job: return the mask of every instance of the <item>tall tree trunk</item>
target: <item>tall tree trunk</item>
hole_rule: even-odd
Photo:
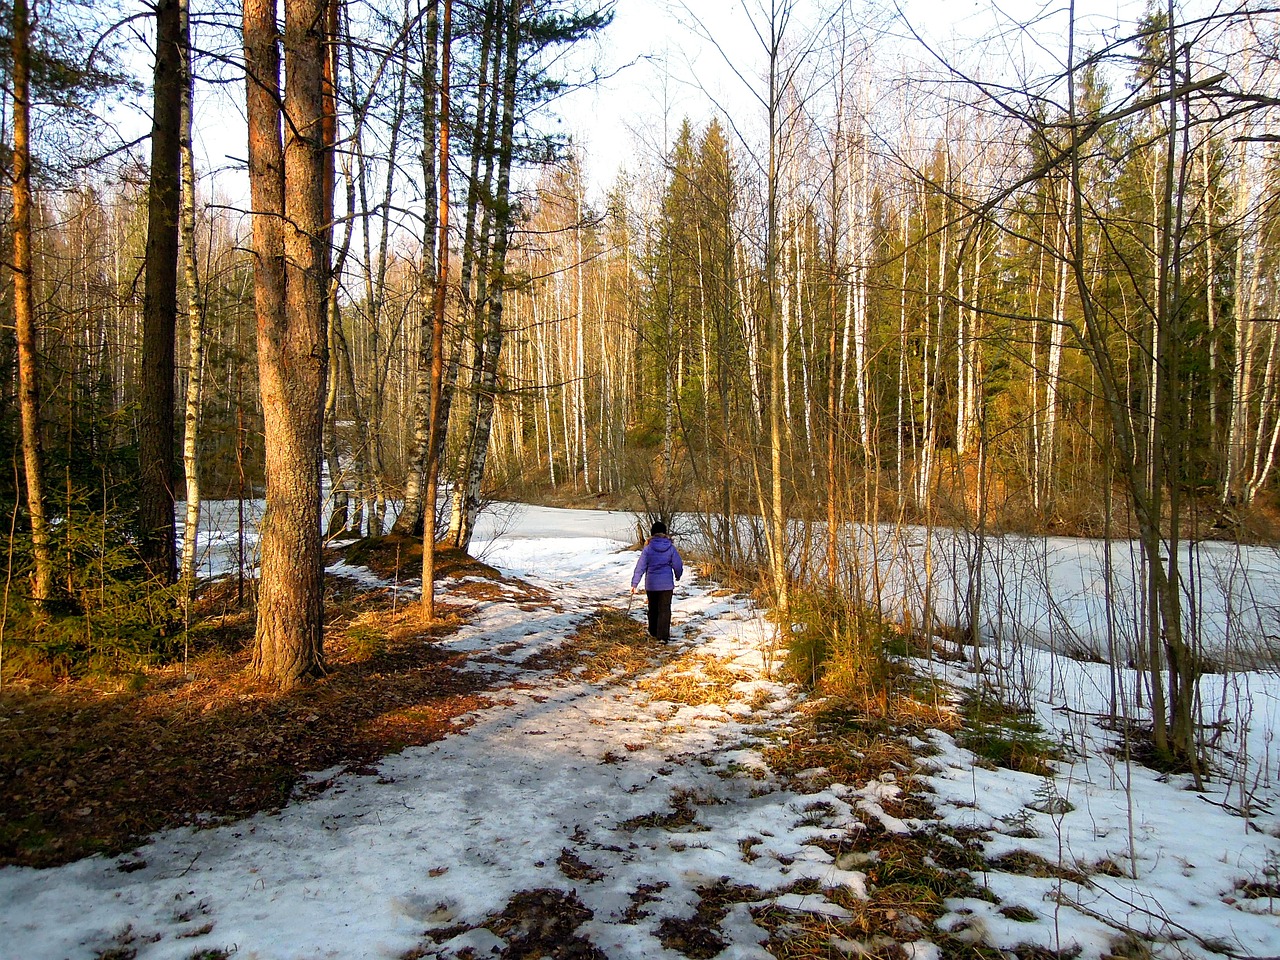
[[[468,547],[474,528],[486,466],[495,402],[497,369],[502,345],[506,262],[512,225],[510,191],[511,169],[513,157],[516,96],[519,62],[520,23],[524,0],[511,0],[506,20],[505,62],[502,85],[502,115],[495,200],[494,245],[486,283],[488,294],[485,306],[486,318],[482,379],[476,401],[476,429],[473,447],[473,458],[466,475],[464,524],[459,539],[459,546]]]
[[[1074,9],[1069,33],[1067,79],[1072,122],[1070,159],[1071,203],[1070,267],[1073,272],[1083,314],[1084,329],[1075,333],[1095,372],[1108,409],[1121,473],[1135,513],[1145,568],[1145,586],[1148,602],[1147,637],[1152,698],[1153,744],[1157,752],[1190,761],[1192,772],[1198,776],[1192,716],[1198,674],[1183,635],[1179,543],[1179,481],[1174,467],[1185,446],[1179,415],[1181,312],[1180,276],[1177,271],[1183,211],[1176,199],[1185,185],[1187,149],[1178,163],[1178,95],[1174,11],[1169,4],[1168,124],[1162,193],[1154,196],[1155,223],[1162,233],[1156,253],[1156,303],[1151,319],[1151,388],[1137,429],[1129,396],[1115,370],[1109,344],[1084,266],[1083,214],[1079,128],[1075,122],[1074,73]],[[1169,658],[1171,700],[1166,708],[1165,689],[1160,674],[1161,649]],[[1169,495],[1170,529],[1166,538],[1162,530],[1166,491]]]
[[[869,352],[869,332],[867,274],[871,255],[868,150],[865,138],[860,131],[854,143],[859,168],[856,182],[853,175],[854,154],[846,159],[849,244],[849,282],[846,300],[846,315],[851,314],[851,322],[846,321],[842,354],[847,358],[849,333],[852,326],[854,346],[854,375],[860,440],[865,451],[871,444],[868,396],[869,382],[867,371]],[[841,376],[841,402],[847,377]]]
[[[386,160],[381,194],[374,204],[370,204],[371,172],[364,138],[366,111],[360,110],[353,134],[355,171],[361,210],[369,211],[359,218],[362,234],[364,298],[358,307],[367,323],[367,347],[368,365],[363,388],[366,397],[364,429],[367,444],[371,500],[369,515],[369,536],[381,536],[385,529],[388,484],[385,465],[384,422],[389,362],[396,337],[388,337],[384,348],[383,327],[387,313],[389,249],[391,214],[394,204],[395,179],[408,87],[408,58],[403,46],[397,54],[398,77],[389,120],[389,140],[378,149]],[[378,229],[375,241],[371,228],[376,225]]]
[[[341,456],[341,445],[338,429],[339,412],[338,405],[341,389],[341,355],[336,342],[337,331],[340,327],[340,306],[338,285],[331,279],[328,301],[329,325],[328,331],[330,360],[326,378],[327,382],[323,414],[324,430],[323,448],[329,483],[330,511],[326,526],[326,540],[338,537],[349,527],[351,518],[350,504],[351,494]]]
[[[324,80],[326,7],[324,0],[292,0],[286,5],[284,39],[286,84],[283,101],[286,138],[282,144],[275,0],[244,0],[244,29],[249,129],[249,167],[253,217],[260,390],[265,425],[266,508],[261,527],[261,580],[252,671],[259,677],[287,689],[323,672],[323,571],[320,529],[320,472],[323,404],[328,353],[325,335],[329,250],[325,205]]]
[[[835,594],[839,584],[839,516],[838,507],[840,483],[837,471],[837,451],[841,415],[837,355],[840,328],[837,291],[839,280],[837,273],[837,231],[833,228],[830,234],[828,254],[828,306],[830,317],[828,352],[826,462],[826,574],[828,590]],[[832,176],[832,215],[838,211],[838,194],[837,177]]]
[[[341,440],[338,429],[343,369],[339,350],[341,329],[341,279],[354,230],[354,196],[348,160],[344,177],[346,208],[341,243],[334,233],[336,205],[337,170],[336,154],[325,163],[324,207],[332,251],[326,308],[329,328],[327,332],[329,356],[323,413],[323,456],[329,482],[330,512],[326,526],[326,539],[334,538],[350,528],[359,531],[363,515],[358,499],[354,516],[351,507],[353,485],[349,479],[349,472],[342,462]],[[336,102],[341,49],[338,43],[331,41],[325,63],[324,117],[323,125],[325,145],[332,151],[337,141]],[[330,0],[328,12],[328,35],[335,40],[339,36],[340,18],[338,0]],[[354,74],[354,64],[350,64],[349,72]]]
[[[14,0],[12,5],[13,161],[12,213],[14,292],[14,307],[19,375],[19,404],[22,426],[22,441],[27,497],[35,566],[31,597],[37,608],[42,608],[53,595],[53,557],[51,536],[45,508],[40,418],[41,408],[31,245],[30,109],[30,26],[27,0]]]
[[[422,531],[424,512],[423,492],[430,436],[431,373],[434,328],[431,321],[435,299],[435,249],[438,218],[436,140],[438,83],[436,74],[439,27],[438,0],[429,0],[422,53],[423,75],[421,79],[424,133],[421,160],[424,197],[424,219],[422,235],[422,261],[416,289],[419,317],[416,376],[413,409],[413,446],[407,470],[402,510],[393,527],[393,532],[417,536]]]
[[[1227,504],[1246,503],[1252,498],[1252,477],[1247,460],[1254,426],[1251,413],[1256,383],[1255,363],[1261,325],[1251,316],[1258,308],[1258,288],[1263,269],[1252,263],[1248,253],[1248,245],[1242,236],[1237,242],[1234,269],[1233,319],[1235,343],[1225,473],[1222,496]],[[1251,178],[1247,175],[1247,144],[1242,140],[1238,146],[1236,184],[1232,220],[1243,226],[1246,222],[1250,201]],[[1260,420],[1256,425],[1259,436],[1264,421]]]
[[[451,359],[450,375],[446,378],[443,416],[448,418],[461,351],[468,348],[473,358],[469,389],[463,394],[464,406],[458,422],[470,425],[453,471],[454,488],[447,539],[458,547],[465,547],[466,508],[465,501],[466,479],[473,461],[479,421],[475,416],[485,368],[483,314],[488,295],[488,267],[493,219],[493,186],[501,93],[502,45],[505,36],[498,0],[487,0],[481,40],[480,63],[481,82],[477,90],[475,116],[486,120],[474,124],[470,152],[471,156],[460,277],[461,304],[466,320],[462,343]],[[483,179],[479,171],[482,155],[485,161]]]
[[[448,234],[449,208],[449,133],[452,0],[444,0],[441,32],[439,135],[437,272],[432,323],[432,348],[428,442],[424,489],[422,589],[422,619],[429,623],[435,620],[434,583],[436,540],[436,503],[438,492],[440,458],[437,441],[445,427],[440,418],[444,360],[444,330],[447,301],[449,254]]]
[[[330,484],[331,510],[326,527],[326,538],[333,538],[347,529],[361,535],[364,520],[363,495],[365,448],[358,442],[352,446],[348,464],[343,463],[341,438],[338,428],[341,411],[342,387],[346,386],[351,399],[354,423],[363,423],[360,395],[356,390],[351,358],[344,332],[341,299],[342,289],[341,276],[351,245],[355,222],[355,190],[349,158],[344,166],[345,215],[341,243],[330,229],[331,240],[335,245],[327,294],[328,338],[329,358],[323,414],[323,453]],[[326,188],[325,207],[329,221],[333,223],[336,204],[337,167],[336,157],[326,165]],[[339,55],[338,44],[333,44],[326,65],[327,79],[326,108],[335,102]],[[326,143],[336,143],[336,115],[331,119],[326,115]],[[331,12],[331,35],[337,36],[337,15]],[[354,64],[349,62],[349,71],[354,71]]]
[[[189,29],[189,0],[178,0],[180,9],[182,74],[180,156],[181,160],[181,233],[188,306],[188,374],[184,424],[183,455],[186,495],[184,529],[180,575],[191,584],[195,579],[201,500],[199,449],[199,429],[203,394],[205,313],[198,272],[195,225],[195,197],[196,183],[191,139],[192,133],[193,78]]]
[[[174,396],[180,184],[181,106],[185,84],[183,67],[182,16],[178,0],[156,0],[157,33],[153,88],[153,118],[144,291],[141,388],[139,448],[140,470],[139,513],[141,554],[153,575],[170,584],[176,579],[174,470],[175,414]]]
[[[784,331],[778,307],[778,198],[781,95],[779,65],[782,49],[782,25],[776,15],[769,24],[768,143],[766,249],[766,286],[768,343],[770,370],[769,446],[770,450],[769,551],[775,605],[784,617],[788,606],[788,534],[783,502],[782,450],[785,436],[784,391]]]

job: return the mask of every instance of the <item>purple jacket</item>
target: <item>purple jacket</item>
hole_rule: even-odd
[[[683,570],[682,560],[672,541],[666,535],[658,535],[649,539],[639,555],[632,577],[632,588],[637,587],[642,577],[646,578],[646,590],[652,591],[674,590],[674,581],[682,576]]]

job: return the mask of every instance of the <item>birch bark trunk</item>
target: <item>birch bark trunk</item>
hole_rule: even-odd
[[[430,435],[429,427],[433,332],[431,320],[434,301],[437,224],[438,214],[435,131],[437,124],[437,56],[439,29],[438,0],[429,0],[422,50],[423,74],[421,79],[424,133],[421,157],[424,215],[421,261],[415,293],[419,320],[413,414],[413,446],[406,473],[404,503],[392,531],[406,535],[421,535],[424,514],[423,488]]]
[[[197,260],[195,202],[196,181],[192,148],[192,118],[193,78],[189,37],[189,0],[180,0],[182,74],[180,154],[182,178],[181,193],[181,233],[188,308],[188,375],[184,422],[183,456],[185,481],[185,517],[180,574],[189,584],[195,582],[201,503],[199,433],[204,381],[204,337],[206,321]]]
[[[437,266],[432,322],[432,346],[427,450],[424,484],[421,609],[423,623],[434,622],[436,614],[434,591],[436,549],[436,508],[439,479],[439,439],[446,426],[441,420],[441,400],[444,366],[444,332],[447,298],[449,259],[448,229],[449,221],[449,180],[450,80],[452,29],[452,0],[443,0],[441,40],[438,129],[439,141],[438,168],[439,188],[437,198],[438,213]]]
[[[472,372],[468,389],[463,394],[463,407],[458,421],[466,426],[466,440],[453,470],[454,493],[450,505],[450,523],[446,539],[460,547],[465,517],[464,498],[458,493],[465,489],[466,477],[475,443],[475,412],[481,376],[483,341],[482,310],[487,297],[487,271],[492,223],[491,199],[499,100],[501,45],[503,33],[499,26],[497,0],[487,0],[481,40],[479,83],[476,96],[476,117],[485,116],[485,122],[475,124],[472,135],[466,219],[464,226],[460,275],[461,304],[464,315],[464,341],[453,354],[441,416],[448,420],[463,352],[469,352]],[[485,160],[483,179],[479,168],[482,154]]]

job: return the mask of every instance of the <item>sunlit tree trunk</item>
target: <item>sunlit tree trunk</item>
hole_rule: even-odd
[[[432,322],[432,344],[428,441],[424,483],[422,589],[421,611],[423,621],[429,623],[435,620],[434,586],[436,551],[436,503],[438,494],[440,457],[438,438],[447,425],[441,422],[441,398],[444,368],[444,332],[447,302],[449,258],[448,230],[449,222],[449,156],[451,36],[452,24],[452,0],[443,0],[441,39],[438,127],[439,145],[437,172],[439,184],[437,199],[438,212],[437,267]]]
[[[846,164],[849,238],[849,272],[847,310],[851,315],[846,330],[844,357],[847,361],[849,326],[852,326],[854,383],[857,408],[859,438],[865,451],[871,444],[868,399],[869,384],[867,369],[870,346],[867,279],[870,255],[869,162],[867,147],[860,133],[854,138]],[[848,379],[842,376],[842,384]]]
[[[439,32],[439,0],[429,0],[422,49],[423,73],[420,81],[424,131],[421,158],[424,215],[421,263],[415,293],[419,317],[419,330],[413,411],[412,451],[407,470],[402,510],[393,528],[398,533],[416,535],[422,531],[425,507],[423,494],[430,430],[431,378],[434,327],[431,321],[435,299],[436,245],[438,230],[437,159],[437,141],[433,131],[437,129],[438,93],[437,64]]]
[[[452,373],[446,377],[446,399],[457,392],[453,386],[464,350],[470,354],[471,375],[467,390],[463,392],[458,422],[465,430],[465,440],[453,470],[454,495],[451,499],[450,523],[446,539],[460,547],[466,520],[465,490],[467,473],[474,457],[477,423],[475,415],[484,365],[480,358],[484,343],[483,308],[488,296],[487,273],[494,211],[491,203],[500,101],[502,46],[504,35],[497,0],[486,0],[479,64],[480,82],[475,94],[475,116],[485,121],[473,124],[470,152],[471,161],[467,185],[467,206],[461,254],[460,295],[464,335],[451,360]],[[444,403],[446,417],[452,403]]]
[[[476,400],[476,432],[472,460],[466,476],[464,524],[459,542],[464,549],[469,545],[477,516],[487,463],[497,389],[497,375],[504,334],[503,315],[508,282],[505,274],[512,227],[511,190],[511,172],[513,159],[519,62],[519,43],[524,0],[510,0],[504,22],[506,37],[503,47],[505,58],[502,77],[502,109],[498,153],[492,257],[488,265],[485,340],[483,351],[484,365],[480,387]]]
[[[347,530],[352,520],[350,508],[350,483],[343,464],[338,426],[342,360],[338,347],[338,336],[341,332],[341,279],[354,228],[354,195],[350,185],[350,177],[346,176],[346,214],[340,243],[330,227],[330,242],[335,246],[327,293],[328,341],[329,357],[323,413],[323,453],[329,484],[330,511],[326,529],[326,539],[334,538]],[[324,138],[326,146],[333,152],[337,138],[336,103],[340,57],[336,39],[339,35],[339,15],[338,0],[328,0],[328,34],[335,42],[331,41],[325,63]],[[327,221],[333,224],[336,208],[337,170],[335,155],[325,165],[325,194],[324,205]],[[357,509],[355,527],[359,530],[362,514]],[[350,161],[346,161],[348,174]]]
[[[776,10],[768,25],[768,99],[767,103],[768,137],[765,269],[766,322],[768,334],[770,396],[769,401],[769,453],[770,457],[769,544],[771,573],[775,604],[784,617],[789,604],[788,536],[784,502],[783,451],[786,433],[784,404],[787,396],[784,378],[784,331],[778,303],[778,277],[779,159],[781,88],[779,72],[783,38],[782,33],[786,14],[779,14]]]
[[[244,33],[247,82],[250,187],[254,213],[255,295],[258,329],[259,382],[265,426],[266,508],[261,527],[261,578],[252,669],[257,676],[286,690],[323,672],[323,569],[320,528],[320,472],[323,405],[328,354],[325,334],[329,255],[325,209],[324,80],[326,7],[323,0],[290,0],[285,11],[284,44],[286,86],[280,98],[277,14],[274,0],[244,0]]]
[[[384,423],[393,337],[385,335],[390,287],[388,280],[389,244],[400,145],[405,114],[409,76],[407,49],[403,44],[387,62],[395,65],[395,91],[386,123],[386,142],[379,142],[377,159],[384,163],[381,193],[371,199],[375,186],[371,159],[366,149],[366,109],[358,109],[351,138],[356,186],[363,214],[358,218],[362,234],[360,272],[364,295],[358,304],[358,312],[365,326],[363,339],[367,354],[360,390],[365,398],[363,428],[367,454],[369,488],[368,535],[378,537],[384,533],[388,498]]]
[[[18,367],[18,392],[27,501],[35,566],[30,597],[39,609],[53,597],[53,559],[52,540],[46,513],[41,430],[41,406],[31,244],[30,83],[30,26],[27,0],[14,0],[11,7],[12,39],[13,152],[12,223],[14,302]]]

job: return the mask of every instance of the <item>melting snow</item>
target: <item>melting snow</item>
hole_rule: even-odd
[[[434,744],[385,758],[373,776],[327,770],[311,778],[318,786],[280,811],[209,829],[178,829],[154,836],[132,858],[90,858],[50,870],[0,869],[0,956],[33,960],[91,959],[126,939],[141,960],[190,957],[200,950],[224,950],[239,958],[382,958],[425,947],[438,956],[497,956],[504,942],[490,930],[472,929],[436,945],[427,931],[473,926],[503,908],[516,892],[544,888],[573,892],[594,916],[577,930],[609,957],[679,957],[658,940],[663,920],[693,915],[701,889],[722,879],[761,890],[761,903],[838,920],[849,912],[822,895],[787,892],[801,878],[864,896],[869,857],[834,859],[815,843],[875,823],[894,834],[930,827],[887,814],[883,805],[904,789],[891,770],[870,783],[832,784],[816,770],[808,794],[781,785],[760,754],[766,737],[783,735],[798,695],[775,678],[780,655],[771,626],[748,601],[686,580],[676,593],[674,631],[679,652],[720,658],[740,679],[730,708],[683,706],[655,699],[633,686],[559,678],[521,667],[529,657],[556,645],[601,603],[624,609],[634,555],[621,549],[635,527],[628,515],[529,509],[487,528],[481,552],[489,563],[553,592],[559,608],[530,611],[500,601],[477,604],[472,622],[443,643],[490,655],[474,667],[521,679],[462,730]],[[946,734],[932,733],[926,781],[942,825],[986,830],[985,851],[992,859],[1017,851],[1088,874],[1088,881],[990,871],[977,878],[1001,903],[975,898],[949,901],[940,928],[1007,949],[1023,944],[1079,951],[1088,960],[1103,956],[1124,926],[1164,940],[1158,953],[1207,955],[1213,947],[1255,957],[1280,953],[1280,923],[1271,900],[1248,892],[1278,889],[1275,740],[1280,686],[1270,674],[1237,674],[1208,678],[1207,694],[1242,709],[1233,772],[1202,792],[1108,753],[1114,737],[1099,726],[1108,682],[1105,668],[1025,649],[1028,690],[1047,728],[1072,758],[1051,778],[985,768]],[[733,904],[717,927],[728,958],[768,957],[748,904]],[[941,953],[924,929],[903,945],[913,960],[936,960]],[[376,584],[371,574],[342,566],[330,572]],[[954,665],[946,677],[960,687],[974,681]],[[119,862],[140,857],[147,867],[121,873]],[[1251,817],[1237,815],[1242,789],[1250,796]],[[868,946],[840,939],[835,947],[852,954]]]

